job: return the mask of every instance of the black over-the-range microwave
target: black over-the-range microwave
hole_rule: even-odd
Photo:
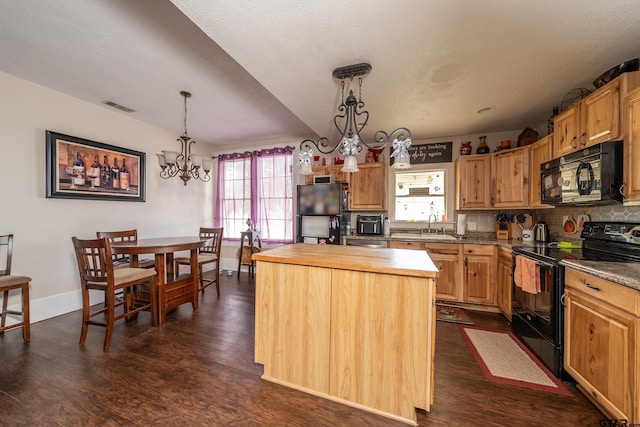
[[[623,169],[623,141],[610,141],[591,146],[541,164],[541,202],[550,205],[602,204],[618,202],[622,201]]]

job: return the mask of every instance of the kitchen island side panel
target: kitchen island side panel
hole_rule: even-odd
[[[284,264],[258,261],[256,284],[255,361],[264,365],[264,378],[273,379],[329,394],[329,357],[331,275],[332,271],[326,268]]]
[[[433,279],[427,278],[338,270],[333,271],[331,319],[330,395],[350,401],[410,420],[416,420],[415,408],[429,410],[433,397],[433,343],[435,339],[435,295]]]

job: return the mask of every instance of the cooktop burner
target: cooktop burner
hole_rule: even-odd
[[[529,246],[523,246],[514,248],[514,252],[523,254],[544,261],[552,263],[556,263],[564,259],[577,260],[583,259],[582,251],[579,249],[570,249],[560,248],[539,244],[541,245]]]
[[[514,252],[529,256],[533,258],[551,263],[557,263],[563,259],[604,261],[611,262],[640,262],[640,224],[636,223],[610,222],[586,222],[581,234],[583,240],[581,249],[573,249],[557,248],[553,242],[547,245],[539,244],[514,248]]]

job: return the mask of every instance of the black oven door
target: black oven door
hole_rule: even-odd
[[[554,308],[553,294],[555,290],[555,282],[557,266],[537,261],[536,262],[537,278],[539,272],[539,279],[538,286],[540,290],[538,293],[531,293],[524,291],[519,286],[514,286],[513,295],[513,312],[523,319],[538,331],[550,340],[554,340],[554,333],[553,322],[555,317]]]
[[[536,355],[551,371],[555,376],[560,377],[563,365],[562,357],[563,323],[563,309],[561,305],[562,283],[562,274],[563,268],[555,264],[545,262],[535,259],[536,267],[537,288],[539,292],[534,293],[526,292],[514,283],[512,305],[512,330],[519,340],[532,350]],[[524,256],[514,251],[514,266],[517,256]]]

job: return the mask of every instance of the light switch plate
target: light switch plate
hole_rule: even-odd
[[[476,229],[476,222],[467,222],[467,229],[470,231],[475,231]]]

